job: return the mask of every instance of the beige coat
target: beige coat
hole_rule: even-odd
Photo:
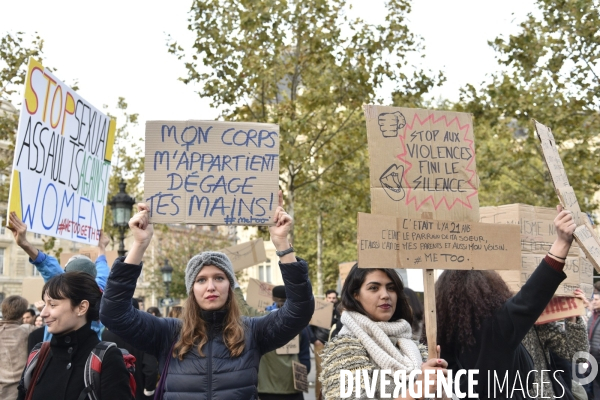
[[[17,322],[0,321],[0,399],[16,399],[18,394],[17,389],[21,375],[26,363],[28,355],[27,350],[28,334],[37,327],[29,324],[20,324]]]

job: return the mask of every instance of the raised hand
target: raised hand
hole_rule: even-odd
[[[18,246],[22,248],[28,255],[32,260],[36,259],[38,254],[38,250],[27,240],[27,225],[22,221],[20,219],[15,212],[11,212],[9,216],[9,223],[8,227],[12,232],[16,242]]]
[[[98,248],[99,248],[101,252],[104,252],[106,248],[110,241],[110,237],[103,231],[102,230],[98,244]]]
[[[576,228],[576,226],[571,211],[565,210],[559,204],[557,207],[558,214],[553,221],[556,228],[557,237],[548,253],[549,256],[560,262],[564,262],[565,261],[573,239],[573,234]]]
[[[129,222],[129,226],[134,238],[134,242],[125,260],[126,263],[135,264],[140,264],[142,260],[145,251],[149,245],[153,235],[153,226],[149,221],[150,208],[145,203],[138,203],[138,212],[132,216]]]
[[[278,251],[282,251],[287,249],[291,246],[288,240],[288,235],[293,225],[292,217],[287,214],[283,208],[283,198],[282,191],[279,191],[279,204],[274,213],[273,222],[275,225],[269,227],[271,238],[272,241]]]

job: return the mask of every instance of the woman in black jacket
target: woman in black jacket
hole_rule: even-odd
[[[149,208],[144,204],[138,205],[140,211],[128,222],[135,240],[126,258],[115,262],[108,280],[101,307],[101,321],[112,331],[140,349],[157,357],[162,372],[156,396],[167,399],[256,399],[257,372],[261,355],[285,345],[307,325],[314,311],[314,300],[308,276],[308,267],[305,261],[296,258],[287,238],[293,219],[282,209],[282,199],[280,193],[279,206],[276,210],[270,232],[272,241],[279,253],[281,270],[288,301],[278,312],[257,318],[241,317],[233,291],[235,284],[233,267],[225,254],[207,251],[193,257],[188,263],[185,273],[185,280],[188,296],[181,319],[156,317],[132,308],[131,301],[137,280],[142,268],[142,257],[153,235],[153,229],[149,221]]]
[[[559,213],[554,221],[557,237],[547,254],[528,280],[514,297],[500,276],[492,270],[447,270],[442,273],[435,285],[436,293],[438,343],[441,347],[441,357],[448,361],[450,370],[475,369],[479,370],[474,388],[480,399],[494,398],[527,399],[527,382],[533,383],[533,377],[528,378],[528,373],[534,368],[531,358],[521,342],[539,317],[561,283],[567,277],[563,271],[564,261],[570,248],[576,226],[571,213],[558,206]],[[463,379],[460,386],[462,393],[467,393],[467,380]]]
[[[46,323],[49,332],[53,334],[49,350],[45,358],[40,351],[38,364],[31,370],[29,378],[39,376],[36,380],[30,379],[27,388],[23,378],[19,387],[19,400],[25,399],[29,391],[33,391],[32,400],[41,400],[77,400],[85,389],[84,376],[85,363],[94,347],[100,342],[96,332],[91,329],[91,321],[98,320],[100,299],[102,295],[95,280],[88,274],[81,272],[69,272],[52,277],[43,287],[42,294],[45,305],[41,313]],[[103,359],[100,389],[96,392],[99,400],[132,399],[129,377],[121,352],[118,348],[112,347],[107,350]]]

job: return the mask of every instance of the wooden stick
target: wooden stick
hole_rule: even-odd
[[[434,358],[438,358],[437,349],[437,330],[436,309],[434,279],[434,269],[425,269],[423,272],[424,294],[424,304],[425,312],[424,319],[426,328],[428,352],[429,359]]]

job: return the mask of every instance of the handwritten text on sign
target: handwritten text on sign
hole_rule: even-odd
[[[465,113],[378,106],[365,106],[369,147],[372,214],[402,215],[421,219],[424,212],[432,219],[478,221],[478,191],[479,182],[476,174],[475,151],[471,116]]]
[[[390,216],[358,213],[358,263],[361,268],[406,268],[429,269],[520,269],[520,239],[519,226],[431,220],[421,220],[409,218],[395,218]]]
[[[151,208],[151,221],[161,223],[192,223],[230,225],[269,225],[278,201],[279,159],[279,129],[277,125],[269,124],[221,122],[215,121],[149,121],[146,125],[145,194],[145,200]]]
[[[24,98],[17,134],[9,200],[9,212],[14,211],[27,225],[30,231],[89,244],[97,244],[103,224],[111,166],[112,149],[114,140],[115,122],[82,98],[34,59],[30,59],[26,80]]]

